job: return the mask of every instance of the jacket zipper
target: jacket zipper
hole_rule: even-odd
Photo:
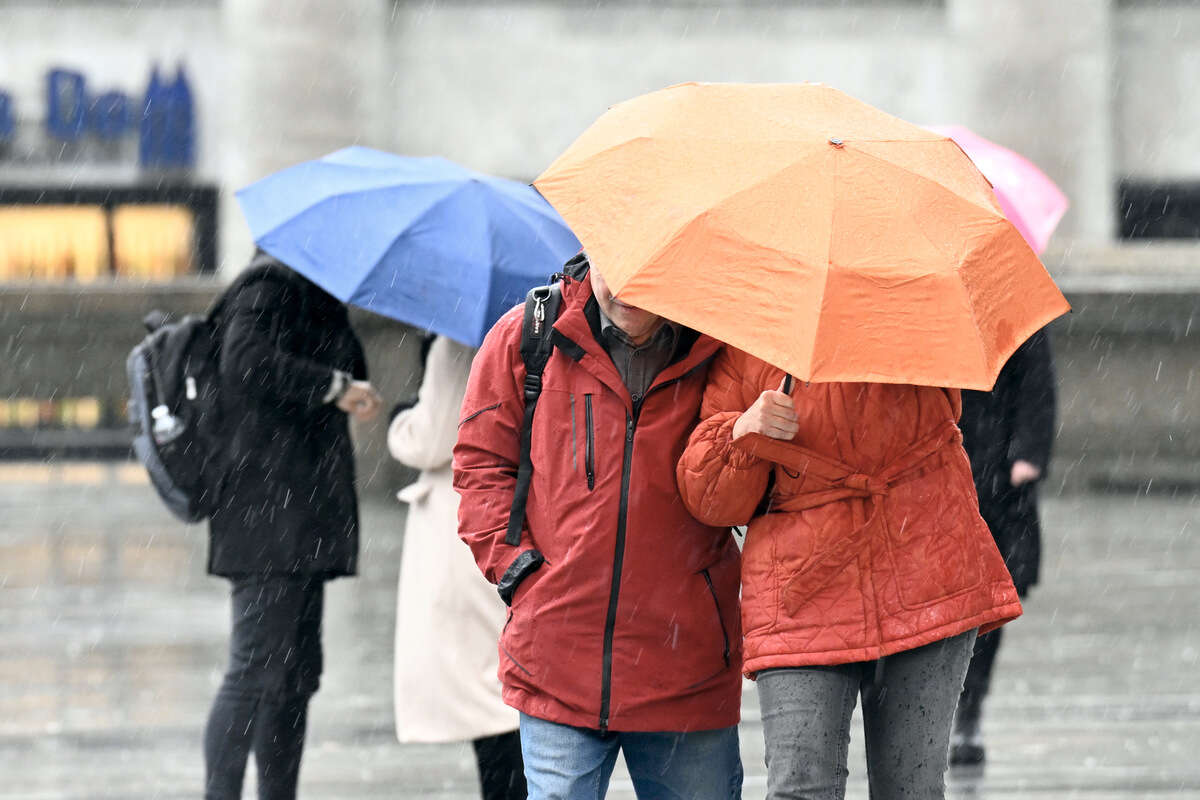
[[[619,596],[625,546],[629,495],[634,437],[638,419],[646,398],[651,394],[679,382],[707,363],[708,359],[676,378],[653,387],[633,405],[633,415],[626,415],[626,430],[616,540],[610,596],[603,639],[601,698],[599,718],[599,728],[602,734],[607,733],[611,707],[612,650]]]
[[[634,435],[641,406],[636,404],[633,415],[626,414],[626,429],[617,530],[610,595],[605,627],[603,645],[601,699],[599,726],[602,734],[607,732],[610,717],[611,693],[612,650],[624,557],[628,510],[628,492],[631,473]]]
[[[594,430],[592,393],[584,394],[585,406],[586,446],[585,464],[587,484],[589,491],[594,490],[595,482],[594,437]]]
[[[708,569],[707,568],[701,571],[714,603],[723,638],[724,647],[723,654],[724,663],[726,667],[730,667],[731,661],[730,642],[727,630],[722,616],[720,604]]]

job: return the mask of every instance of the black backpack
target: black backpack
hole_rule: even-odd
[[[525,412],[519,438],[520,454],[517,480],[505,538],[506,543],[513,546],[519,545],[532,473],[531,448],[532,427],[535,410],[542,388],[542,374],[553,351],[552,326],[557,318],[562,296],[562,283],[555,282],[550,285],[535,288],[529,291],[525,302],[520,351],[526,371],[523,388]]]
[[[198,522],[209,517],[217,507],[223,468],[224,437],[222,428],[219,365],[221,329],[220,313],[226,301],[246,284],[262,276],[270,267],[258,259],[225,291],[206,315],[187,315],[174,322],[166,312],[153,311],[143,319],[149,334],[131,350],[126,362],[130,393],[128,416],[135,429],[133,451],[149,473],[150,481],[171,512],[184,522]]]

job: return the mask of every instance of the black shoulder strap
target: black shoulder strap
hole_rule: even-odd
[[[520,434],[520,458],[517,480],[505,540],[511,546],[519,545],[532,473],[531,450],[532,424],[537,403],[542,387],[542,374],[553,351],[551,332],[561,304],[561,282],[535,288],[528,293],[525,305],[520,350],[526,371],[524,386],[525,413]]]

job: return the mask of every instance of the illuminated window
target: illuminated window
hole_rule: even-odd
[[[0,281],[76,281],[84,283],[115,278],[152,282],[168,281],[180,276],[215,271],[216,245],[217,190],[211,186],[153,186],[127,186],[123,187],[45,188],[0,186]]]
[[[193,269],[194,222],[191,211],[185,207],[176,205],[124,205],[116,208],[112,214],[112,224],[114,272],[117,276],[150,280],[164,280],[191,273]]]
[[[108,218],[103,207],[56,205],[52,206],[20,206],[0,207],[0,280],[67,280],[91,281],[109,275]]]

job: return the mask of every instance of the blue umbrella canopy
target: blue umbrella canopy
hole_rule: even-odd
[[[362,147],[352,147],[279,171],[236,192],[256,244],[343,301],[476,347],[502,313],[522,301],[529,288],[544,283],[581,245],[555,210],[530,185],[478,173],[439,157],[404,157]]]

